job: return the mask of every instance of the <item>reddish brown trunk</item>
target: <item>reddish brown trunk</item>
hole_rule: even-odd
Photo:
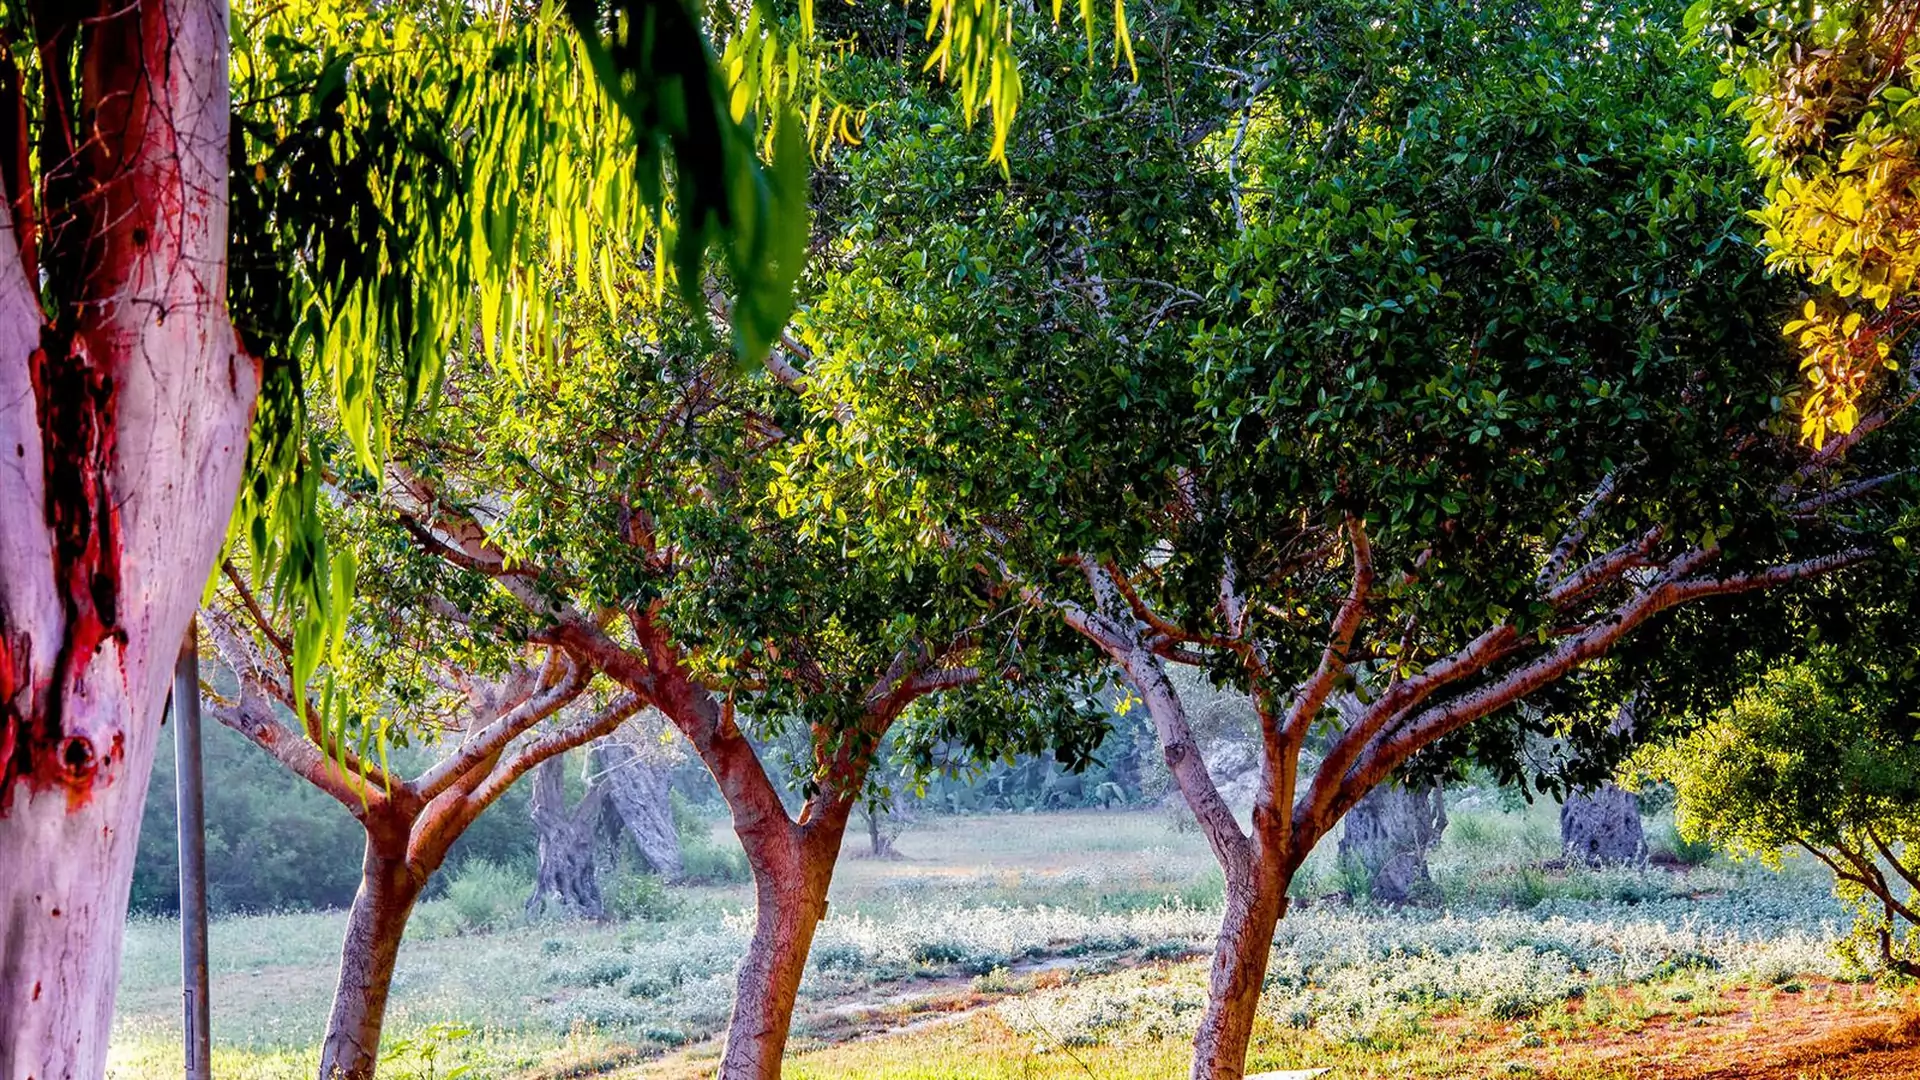
[[[827,893],[851,807],[842,804],[805,827],[787,826],[778,832],[741,832],[756,885],[756,928],[736,976],[736,1000],[729,1023],[719,1076],[723,1080],[778,1080],[798,991],[814,934],[827,906]]]
[[[338,977],[319,1068],[319,1080],[372,1080],[376,1070],[380,1039],[394,970],[404,931],[426,876],[407,864],[405,835],[377,839],[371,831],[363,860],[363,877],[351,908]]]
[[[1277,923],[1286,911],[1286,880],[1271,872],[1243,882],[1231,882],[1226,890],[1225,910],[1211,965],[1208,1003],[1195,1038],[1190,1080],[1239,1080],[1244,1074],[1246,1060]]]
[[[104,1064],[133,851],[172,661],[217,551],[236,494],[259,373],[237,348],[225,309],[228,6],[215,0],[38,5],[31,24],[49,71],[41,113],[44,223],[33,223],[23,169],[5,167],[11,213],[0,218],[0,516],[0,869],[0,1080],[100,1077]],[[52,311],[41,308],[42,273]],[[0,77],[0,96],[19,84]],[[18,143],[0,154],[16,162]]]

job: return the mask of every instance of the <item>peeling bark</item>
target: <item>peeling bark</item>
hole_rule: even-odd
[[[848,801],[828,810],[826,819],[743,838],[754,877],[756,896],[756,922],[753,937],[736,975],[736,1000],[727,1031],[719,1075],[722,1080],[777,1080],[811,941],[827,909],[827,892],[852,802]]]
[[[0,504],[0,770],[0,1023],[0,1080],[100,1077],[103,1071],[135,841],[173,659],[218,550],[237,492],[260,372],[239,350],[226,310],[227,7],[213,0],[40,5],[31,22],[43,58],[77,79],[45,78],[43,112],[72,124],[42,124],[43,222],[33,223],[18,122],[5,125],[9,213],[0,224]],[[43,309],[31,266],[44,275],[51,308]],[[12,94],[18,74],[9,70],[0,90]]]
[[[383,836],[370,831],[364,859],[362,881],[351,908],[336,987],[322,1050],[319,1072],[320,1080],[373,1080],[386,1007],[404,929],[427,879],[407,859],[406,833]]]
[[[1225,910],[1210,969],[1208,1003],[1195,1037],[1191,1080],[1241,1080],[1277,925],[1286,912],[1286,879],[1267,875],[1257,881],[1230,883],[1225,894]]]

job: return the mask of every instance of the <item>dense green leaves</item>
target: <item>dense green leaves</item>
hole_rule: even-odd
[[[1911,876],[1920,871],[1913,845],[1920,840],[1920,726],[1913,712],[1912,674],[1864,655],[1821,650],[1810,658],[1775,669],[1696,732],[1648,756],[1652,773],[1676,787],[1678,826],[1688,838],[1708,840],[1735,853],[1777,863],[1787,850],[1803,850],[1831,864],[1840,894],[1857,908],[1856,941],[1880,953],[1857,956],[1865,968],[1884,960],[1914,969],[1916,915],[1909,906]]]

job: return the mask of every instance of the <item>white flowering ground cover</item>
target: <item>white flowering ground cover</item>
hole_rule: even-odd
[[[970,1007],[1028,1076],[1083,1075],[1075,1055],[1105,1055],[1109,1076],[1149,1076],[1177,1058],[1204,1005],[1205,953],[1218,923],[1218,878],[1196,836],[1169,831],[1163,817],[1067,815],[1039,830],[1034,819],[964,819],[927,846],[959,854],[896,864],[852,860],[814,945],[795,1034],[802,1051],[847,1037],[836,1021],[853,1008],[885,1016],[881,1026],[925,1024],[924,1002]],[[1401,1046],[1435,1016],[1531,1023],[1608,988],[1657,986],[1677,1000],[1735,985],[1797,987],[1797,981],[1848,977],[1831,946],[1846,926],[1825,879],[1803,867],[1779,875],[1756,867],[1574,871],[1541,868],[1550,844],[1534,816],[1488,815],[1436,856],[1434,904],[1391,912],[1329,898],[1338,877],[1319,859],[1297,883],[1295,909],[1280,927],[1263,1004],[1266,1027],[1331,1047]],[[391,1078],[440,1077],[463,1064],[471,1077],[589,1076],[628,1067],[668,1076],[676,1059],[698,1074],[731,1005],[731,974],[750,932],[744,888],[693,893],[654,920],[592,925],[504,923],[483,932],[456,929],[429,910],[401,955],[390,1020]],[[261,1080],[309,1076],[329,994],[339,916],[324,913],[231,919],[215,926],[215,1013],[220,1075]],[[177,929],[158,920],[131,925],[113,1076],[125,1080],[161,1075],[177,1067]],[[795,1076],[969,1076],[884,1065]],[[1038,835],[1045,850],[1020,849],[1016,838]]]

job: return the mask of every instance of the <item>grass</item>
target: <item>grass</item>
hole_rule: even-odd
[[[1551,807],[1513,814],[1463,807],[1433,863],[1441,907],[1388,912],[1352,907],[1334,890],[1331,852],[1316,852],[1276,946],[1253,1063],[1262,1069],[1340,1063],[1343,1076],[1448,1076],[1447,1063],[1530,1061],[1582,1037],[1778,1008],[1870,1009],[1851,998],[1829,945],[1842,923],[1824,878],[1801,866],[1782,873],[1714,865],[1688,872],[1542,869],[1552,850]],[[1218,920],[1219,874],[1201,839],[1155,812],[1083,813],[933,819],[901,837],[902,861],[858,858],[865,842],[851,839],[810,961],[790,1077],[1165,1077],[1179,1074],[1204,995],[1204,951]],[[385,1077],[440,1080],[466,1067],[468,1077],[691,1076],[708,1071],[749,926],[750,890],[738,884],[672,890],[672,903],[647,902],[648,919],[599,925],[529,924],[496,898],[514,890],[494,880],[467,899],[477,918],[444,900],[424,907],[401,955],[387,1030]],[[216,1073],[245,1080],[312,1076],[344,916],[326,913],[222,919],[213,930]],[[178,1071],[178,930],[171,921],[139,920],[129,926],[110,1076],[126,1080]]]

